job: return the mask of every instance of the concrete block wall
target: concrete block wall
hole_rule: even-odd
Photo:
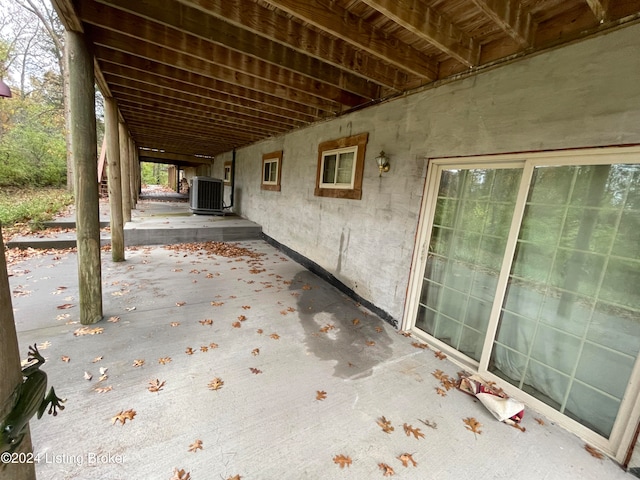
[[[441,85],[240,149],[236,153],[234,211],[260,224],[267,235],[320,265],[347,286],[400,322],[404,307],[428,158],[620,145],[640,144],[640,25],[635,25],[486,71],[474,76]],[[361,200],[334,199],[314,196],[318,143],[364,132],[369,132]],[[260,190],[262,154],[283,149],[281,192]],[[382,149],[390,155],[391,170],[380,178],[374,159]],[[232,160],[232,152],[216,156],[212,176],[222,177],[223,162]]]

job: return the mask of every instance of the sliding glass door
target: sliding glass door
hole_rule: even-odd
[[[566,418],[595,433],[612,452],[622,436],[638,393],[640,334],[640,153],[637,149],[630,155],[560,154],[556,157],[538,155],[516,161],[507,157],[503,164],[494,158],[460,161],[439,160],[431,164],[421,229],[423,254],[414,269],[409,326],[447,350],[452,356],[489,377],[499,378]],[[614,435],[616,442],[607,443]]]

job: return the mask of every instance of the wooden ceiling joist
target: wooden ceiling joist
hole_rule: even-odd
[[[609,0],[586,0],[589,6],[593,12],[597,20],[602,23],[606,20],[608,7],[609,5]]]
[[[532,23],[530,14],[522,10],[519,0],[473,0],[473,3],[486,15],[502,30],[519,45],[524,48],[530,47],[531,25]]]
[[[388,63],[422,78],[427,81],[437,80],[437,66],[433,60],[408,44],[387,38],[379,31],[375,29],[369,24],[360,21],[347,10],[336,3],[328,0],[316,0],[308,2],[296,0],[268,0],[268,3],[352,45]]]
[[[103,47],[97,47],[95,50],[103,72],[116,76],[173,89],[179,92],[188,92],[198,96],[215,100],[223,104],[229,103],[256,109],[260,112],[264,111],[289,118],[306,122],[312,122],[320,116],[329,112],[305,104],[284,99],[255,90],[246,88],[230,83],[153,62],[112,50],[103,53]]]
[[[255,113],[241,106],[229,105],[222,107],[216,101],[195,96],[185,91],[179,95],[168,95],[165,88],[142,84],[137,84],[129,79],[127,85],[120,85],[115,79],[111,89],[131,101],[145,101],[148,105],[157,106],[167,105],[178,111],[198,110],[226,115],[232,118],[238,118],[251,119],[258,124],[278,126],[287,129],[303,126],[304,122],[296,121],[292,119],[263,112],[260,118],[256,118]]]
[[[479,58],[479,48],[476,42],[443,16],[438,14],[424,2],[412,2],[411,8],[407,8],[406,2],[398,0],[361,0],[366,4],[373,8],[414,34],[419,38],[431,44],[468,67],[477,66]]]

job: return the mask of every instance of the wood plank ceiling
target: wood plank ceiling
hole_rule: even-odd
[[[640,0],[133,0],[51,0],[67,29],[86,32],[96,59],[99,86],[106,96],[113,96],[138,146],[170,153],[211,156],[359,108],[364,107],[413,89],[473,73],[500,63],[640,20]]]

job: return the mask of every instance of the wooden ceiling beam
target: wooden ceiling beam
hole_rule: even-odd
[[[442,51],[468,67],[477,66],[480,56],[480,49],[477,43],[458,28],[457,26],[428,6],[426,2],[413,0],[410,4],[399,0],[360,0],[364,3],[378,11],[415,35],[419,38],[435,46]]]
[[[397,91],[405,90],[408,81],[407,72],[373,57],[366,55],[342,40],[323,35],[283,15],[278,11],[266,8],[254,1],[240,0],[176,0],[183,4],[199,10],[205,14],[211,15],[249,31],[253,34],[271,39],[297,51],[340,68],[346,68],[356,74]]]
[[[191,140],[187,141],[183,141],[178,138],[167,139],[166,135],[140,130],[135,132],[136,144],[152,148],[160,147],[159,150],[166,150],[177,151],[184,154],[191,154],[195,155],[200,154],[215,155],[232,150],[245,144],[237,144],[233,142],[228,142],[223,140],[215,141],[210,141],[205,144],[200,144],[196,143]]]
[[[189,93],[185,92],[173,95],[161,87],[137,83],[131,80],[121,83],[115,80],[112,85],[114,93],[121,95],[126,95],[131,99],[135,99],[155,105],[159,106],[168,105],[175,109],[199,110],[203,112],[211,111],[218,114],[247,119],[256,119],[255,113],[246,111],[241,107],[231,105],[223,106],[212,100],[208,100],[193,96]],[[264,113],[261,117],[257,117],[263,122],[268,123],[287,129],[303,126],[304,123],[284,119],[284,118]]]
[[[174,137],[180,139],[203,144],[208,143],[202,141],[202,138],[214,138],[217,136],[222,136],[227,141],[241,144],[245,144],[257,141],[262,137],[250,134],[240,135],[221,129],[211,129],[207,130],[191,129],[187,126],[178,123],[167,121],[156,121],[152,123],[145,119],[140,120],[134,117],[126,122],[133,127],[137,127],[148,128],[150,132],[161,133],[163,137],[170,138]]]
[[[259,70],[252,64],[255,74],[249,74],[232,69],[224,65],[200,58],[188,53],[181,53],[121,34],[116,32],[93,28],[91,32],[91,38],[95,44],[115,50],[147,60],[230,83],[234,83],[243,87],[285,99],[291,99],[296,102],[305,104],[334,113],[340,113],[343,109],[340,102],[322,95],[323,91],[322,84],[319,86],[306,81],[309,91],[304,91],[304,85],[287,86],[284,78],[280,82],[265,80],[270,78],[270,69]],[[279,72],[274,72],[275,77]]]
[[[297,112],[291,109],[298,107],[304,111],[304,106],[290,102],[289,108],[281,108],[274,99],[267,99],[265,95],[255,96],[259,98],[249,98],[250,94],[255,92],[246,89],[236,94],[231,94],[209,88],[205,77],[193,75],[182,75],[189,72],[177,70],[171,70],[173,77],[157,74],[157,69],[144,70],[127,65],[111,63],[107,60],[101,60],[106,75],[132,80],[145,84],[161,87],[181,93],[186,92],[203,99],[208,99],[224,105],[233,105],[246,108],[248,112],[258,115],[266,113],[275,115],[288,121],[310,123],[318,118],[317,109],[307,109],[308,112],[315,112],[315,115]],[[194,84],[194,76],[199,82]],[[266,100],[271,100],[268,104]]]
[[[531,15],[522,9],[520,0],[470,0],[502,30],[514,40],[521,48],[526,48],[531,45],[532,25]]]
[[[607,19],[607,15],[609,6],[609,0],[586,0],[586,1],[597,20],[602,24]]]
[[[329,100],[348,107],[358,106],[369,101],[371,97],[354,94],[337,86],[322,82],[272,63],[255,58],[220,45],[166,26],[145,20],[139,17],[98,4],[95,8],[85,8],[81,13],[83,21],[97,27],[92,29],[91,36],[96,43],[107,45],[111,42],[129,44],[128,48],[132,49],[161,52],[167,59],[177,61],[182,58],[207,63],[210,74],[214,74],[211,69],[216,65],[218,71],[222,68],[230,70],[231,75],[244,74],[278,84],[282,86]]]
[[[125,101],[119,102],[123,113],[123,117],[127,118],[125,111],[139,119],[146,118],[153,122],[153,115],[161,115],[169,119],[185,124],[189,124],[193,128],[201,128],[206,129],[214,125],[219,128],[231,131],[236,131],[241,134],[248,133],[259,135],[266,137],[283,133],[282,129],[272,128],[265,128],[265,125],[259,125],[251,124],[238,120],[234,122],[220,116],[212,115],[208,117],[197,117],[189,115],[182,115],[182,112],[173,112],[168,108],[149,109],[146,105],[132,103]]]
[[[297,0],[265,0],[270,4],[305,22],[342,40],[382,60],[403,70],[408,71],[428,81],[432,81],[438,79],[436,62],[415,48],[396,39],[389,38],[369,24],[360,20],[345,9],[330,0],[303,1]]]
[[[201,154],[214,155],[231,150],[234,146],[232,142],[216,141],[217,142],[210,141],[205,144],[196,144],[192,142],[185,142],[174,139],[169,140],[165,136],[152,133],[142,130],[132,131],[137,145],[154,150],[178,151],[183,154],[189,154],[196,155]]]
[[[138,148],[139,157],[152,157],[157,160],[163,160],[169,162],[191,163],[206,164],[213,164],[214,158],[211,156],[206,157],[202,156],[188,155],[172,152],[160,152],[160,151]]]
[[[241,132],[249,131],[259,133],[267,136],[275,134],[283,133],[289,129],[272,125],[266,125],[255,120],[249,121],[240,118],[203,111],[198,112],[172,109],[170,105],[161,106],[151,105],[146,103],[128,99],[123,95],[118,103],[122,110],[126,109],[131,112],[135,111],[140,115],[152,116],[158,114],[166,118],[181,119],[183,123],[189,123],[189,125],[196,125],[209,126],[212,124],[226,128],[235,129]]]
[[[98,0],[100,3],[114,7],[118,10],[107,7],[105,11],[97,12],[106,24],[115,18],[118,25],[125,25],[134,19],[144,18],[146,22],[150,22],[149,28],[155,29],[158,24],[183,32],[189,37],[194,37],[223,46],[234,51],[291,71],[334,86],[369,100],[379,97],[379,85],[346,70],[285,46],[263,36],[258,42],[254,33],[196,9],[172,0],[154,0],[154,3],[125,0]]]

